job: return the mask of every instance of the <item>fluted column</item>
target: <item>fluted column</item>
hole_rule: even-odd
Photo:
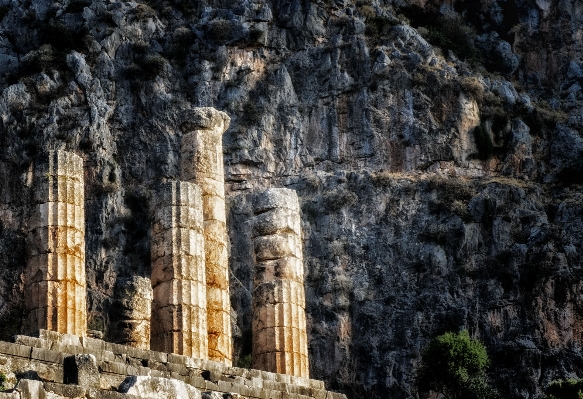
[[[151,315],[153,295],[151,283],[150,279],[138,276],[120,279],[117,281],[115,289],[115,299],[110,310],[110,316],[109,341],[146,350],[150,349],[151,325]]]
[[[178,181],[161,184],[155,202],[151,240],[152,280],[154,299],[152,307],[151,348],[158,351],[175,353],[204,359],[208,357],[206,279],[204,249],[202,199],[200,188],[195,184]]]
[[[72,153],[63,151],[50,151],[37,158],[34,170],[34,210],[30,221],[29,248],[28,253],[25,304],[27,309],[26,330],[31,333],[43,329],[82,336],[86,335],[87,326],[86,319],[85,233],[84,202],[84,178],[82,158]]]
[[[252,296],[253,317],[252,322],[253,341],[252,348],[253,367],[262,370],[309,378],[309,368],[305,310],[304,275],[301,224],[298,199],[295,191],[281,188],[274,188],[257,195],[254,202],[253,235],[253,242],[255,258],[254,289]]]
[[[229,285],[229,274],[224,184],[224,173],[222,143],[222,136],[228,127],[231,119],[225,114],[212,108],[197,108],[183,112],[181,155],[181,171],[183,180],[193,182],[200,186],[202,193],[204,228],[206,282],[208,335],[208,354],[210,359],[232,365],[232,348]]]

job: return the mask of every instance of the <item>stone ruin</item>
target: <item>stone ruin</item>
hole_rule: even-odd
[[[305,309],[304,274],[300,208],[296,192],[290,189],[274,188],[257,195],[254,202],[253,239],[255,260],[254,281],[254,290],[252,296],[252,306],[253,310],[252,327],[253,338],[252,347],[252,357],[254,368],[309,378],[309,369]]]
[[[229,126],[229,116],[211,108],[198,108],[182,113],[181,180],[161,182],[155,195],[151,231],[151,279],[135,276],[117,281],[112,324],[115,342],[140,350],[143,359],[149,359],[148,350],[185,356],[231,367],[232,357],[228,254],[222,146],[222,135]],[[99,341],[87,338],[86,309],[84,200],[83,160],[78,156],[66,151],[50,151],[38,159],[34,171],[34,190],[35,206],[31,215],[26,284],[27,332],[49,341],[53,332],[80,338],[79,346]],[[253,247],[255,260],[253,301],[253,364],[256,369],[309,379],[300,207],[294,190],[273,188],[257,195],[253,203],[254,213],[250,243]],[[86,358],[71,358],[70,363],[87,362]],[[27,344],[32,338],[20,337]]]
[[[28,312],[25,327],[29,331],[44,329],[81,336],[85,336],[87,328],[86,315],[85,233],[83,160],[77,155],[62,151],[50,151],[40,157],[35,167],[33,188],[34,206],[30,222],[30,230],[28,242],[28,258],[26,270],[25,302]]]

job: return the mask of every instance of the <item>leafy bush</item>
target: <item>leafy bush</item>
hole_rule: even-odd
[[[151,7],[147,5],[143,4],[139,4],[135,9],[134,11],[135,15],[138,20],[143,21],[153,17],[156,15],[156,11]]]
[[[133,45],[134,57],[134,62],[130,66],[126,68],[125,72],[128,77],[146,80],[151,80],[155,78],[163,71],[166,61],[166,59],[159,54],[149,52],[149,46],[145,43],[137,43]]]
[[[252,126],[258,123],[261,119],[262,112],[260,107],[257,106],[253,100],[249,100],[243,104],[242,109],[242,121],[244,126]]]
[[[252,356],[251,354],[247,354],[247,355],[240,357],[237,362],[236,367],[247,369],[250,369],[252,366]]]
[[[254,28],[250,30],[249,35],[249,41],[252,43],[261,43],[265,42],[266,32],[260,29],[259,29]]]
[[[339,188],[331,191],[323,196],[322,200],[322,204],[326,210],[332,212],[336,212],[343,208],[343,207],[348,206],[355,204],[358,200],[358,196],[351,191],[347,190],[343,188]]]
[[[491,138],[486,129],[483,126],[479,125],[474,128],[474,137],[478,151],[477,158],[482,160],[486,160],[491,158],[494,154],[494,146]]]
[[[207,32],[211,40],[213,40],[218,43],[225,43],[229,40],[231,36],[232,30],[231,24],[229,20],[219,18],[211,21],[208,26]]]
[[[8,388],[6,384],[7,382],[7,377],[4,373],[0,372],[0,391],[3,391],[7,389]]]
[[[481,62],[481,57],[474,43],[474,39],[476,36],[474,29],[469,25],[464,17],[458,16],[440,16],[436,18],[435,13],[424,9],[418,6],[414,5],[413,6],[403,7],[400,10],[410,22],[413,27],[425,27],[426,29],[424,36],[432,45],[440,47],[446,53],[450,50],[463,60],[474,63]]]
[[[416,377],[417,389],[422,392],[432,391],[443,394],[447,398],[453,399],[462,398],[467,399],[474,398],[479,399],[494,398],[498,397],[497,392],[486,383],[486,371],[489,361],[486,349],[480,341],[470,338],[469,333],[465,330],[458,333],[448,332],[433,339],[427,347],[422,352],[421,366]]]
[[[167,54],[169,59],[178,63],[179,65],[184,66],[186,62],[186,59],[190,51],[190,48],[194,41],[194,34],[191,29],[184,27],[180,27],[174,31],[172,36],[173,40],[171,45]]]
[[[552,381],[549,385],[545,390],[546,395],[547,393],[546,399],[583,399],[583,379],[569,379],[565,380],[558,380]]]

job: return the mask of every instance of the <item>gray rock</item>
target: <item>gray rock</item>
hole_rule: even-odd
[[[178,398],[191,399],[202,399],[200,391],[180,380],[157,377],[132,376],[127,378],[119,387],[119,392],[130,394],[145,399],[174,399]]]

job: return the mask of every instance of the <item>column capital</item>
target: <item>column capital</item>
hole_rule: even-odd
[[[230,118],[227,114],[212,107],[200,107],[183,110],[179,115],[179,125],[182,132],[187,133],[197,130],[211,130],[222,136],[222,135],[228,128],[230,124]]]

